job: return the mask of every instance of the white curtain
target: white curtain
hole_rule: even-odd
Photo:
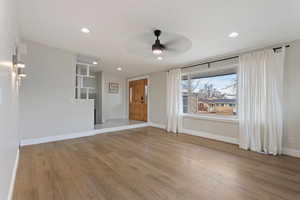
[[[181,69],[173,69],[175,70],[170,70],[167,74],[167,126],[166,128],[168,132],[172,132],[177,133],[180,131],[181,127],[182,119],[181,121],[182,107],[181,84]]]
[[[239,100],[239,121],[240,147],[244,149],[276,155],[282,153],[282,141],[283,127],[282,110],[283,88],[283,74],[285,50],[283,47],[281,52],[274,52],[273,49],[251,53],[240,56],[239,75],[239,88],[238,92]]]

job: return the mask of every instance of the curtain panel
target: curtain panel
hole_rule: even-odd
[[[285,50],[283,47],[281,52],[274,52],[273,49],[250,53],[240,56],[240,62],[238,71],[239,75],[238,89],[239,97],[238,101],[239,111],[239,125],[240,147],[244,149],[249,149],[253,151],[276,155],[282,153],[282,145],[283,123],[282,115],[283,85],[283,76],[284,64]]]
[[[180,131],[182,122],[182,116],[181,118],[182,112],[182,106],[181,85],[181,69],[172,69],[174,70],[170,70],[167,74],[167,104],[166,102],[167,108],[167,124],[166,128],[168,132],[178,133]]]

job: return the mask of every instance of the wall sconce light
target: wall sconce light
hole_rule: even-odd
[[[18,61],[18,57],[15,53],[15,55],[13,55],[13,73],[14,73],[20,78],[25,78],[27,76],[25,72],[24,73],[24,68],[26,67],[25,63],[24,63],[20,61]]]
[[[24,73],[23,68],[18,68],[18,77],[25,78],[27,75]]]
[[[16,66],[18,67],[16,68],[25,68],[26,67],[25,63],[21,62],[18,62]]]

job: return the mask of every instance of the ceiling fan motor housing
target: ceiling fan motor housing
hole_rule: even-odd
[[[161,30],[156,29],[158,30],[154,30],[154,35],[158,38],[161,34]]]

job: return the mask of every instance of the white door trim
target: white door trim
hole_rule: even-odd
[[[150,114],[149,116],[150,106],[150,92],[149,88],[150,84],[150,76],[148,75],[144,75],[146,76],[142,76],[131,78],[130,77],[127,81],[127,99],[128,103],[127,104],[128,108],[128,112],[127,115],[129,119],[129,102],[130,104],[129,99],[129,82],[132,81],[138,80],[147,79],[147,85],[148,83],[147,91],[148,89],[147,94],[147,122],[150,122],[149,118]]]

